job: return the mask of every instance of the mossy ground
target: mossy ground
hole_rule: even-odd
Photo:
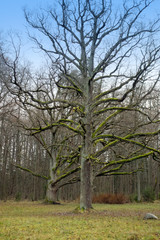
[[[156,214],[160,219],[160,202],[145,204],[141,203],[117,205],[99,204],[93,204],[94,211],[81,213],[73,211],[75,210],[78,204],[68,204],[70,203],[59,205],[45,205],[39,202],[15,202],[9,201],[4,203],[1,200],[0,205],[0,240],[108,240],[112,239],[123,240],[127,239],[132,240],[144,239],[147,240],[160,240],[160,220],[143,220],[145,213],[150,212]]]

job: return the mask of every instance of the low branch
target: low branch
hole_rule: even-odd
[[[35,172],[33,172],[33,171],[22,166],[18,165],[12,163],[12,165],[19,169],[20,169],[27,172],[36,177],[43,178],[41,179],[49,180],[50,178]]]

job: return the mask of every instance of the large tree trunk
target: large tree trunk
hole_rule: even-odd
[[[85,135],[83,141],[83,145],[81,155],[81,180],[80,199],[80,209],[88,209],[92,208],[92,190],[93,180],[92,165],[91,161],[92,161],[91,157],[92,151],[92,116],[90,108],[92,100],[92,87],[89,82],[87,82],[86,87],[85,96],[86,94],[85,105],[85,116],[83,119],[84,124],[85,128]]]
[[[56,178],[57,178],[56,174],[53,170],[56,166],[56,150],[53,145],[51,149],[51,155],[49,160],[49,164],[50,178],[48,181],[47,187],[46,196],[47,201],[54,203],[56,203],[58,199],[57,195],[58,187],[56,184],[54,186],[53,184]],[[52,133],[51,144],[54,144],[56,140],[55,139],[55,132]]]
[[[58,190],[56,186],[52,187],[54,186],[51,186],[50,181],[50,179],[47,187],[46,197],[48,202],[56,203],[57,201],[57,192]]]
[[[87,156],[84,152],[81,157],[81,183],[80,200],[80,209],[88,209],[92,208],[92,168],[91,163],[89,159],[87,159]]]
[[[53,184],[56,178],[56,176],[54,172],[53,173],[53,169],[55,166],[55,162],[52,160],[50,160],[50,179],[48,181],[46,195],[46,199],[47,201],[55,203],[58,199],[57,196],[58,186],[55,184],[54,186]]]

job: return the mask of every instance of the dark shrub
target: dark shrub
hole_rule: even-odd
[[[19,192],[17,193],[16,194],[15,199],[16,201],[20,201],[21,199],[21,193]]]
[[[147,187],[143,192],[143,200],[147,202],[153,202],[155,199],[155,194],[154,190],[150,187]]]

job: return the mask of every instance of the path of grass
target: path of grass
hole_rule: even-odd
[[[116,239],[119,240],[136,240],[140,239],[151,240],[160,240],[160,220],[142,220],[146,212],[151,212],[155,214],[160,218],[160,202],[152,204],[136,204],[114,205],[95,204],[94,207],[95,211],[88,213],[74,213],[74,209],[76,208],[77,204],[49,205],[43,205],[42,203],[22,202],[17,203],[15,202],[0,202],[0,240],[112,240]]]

